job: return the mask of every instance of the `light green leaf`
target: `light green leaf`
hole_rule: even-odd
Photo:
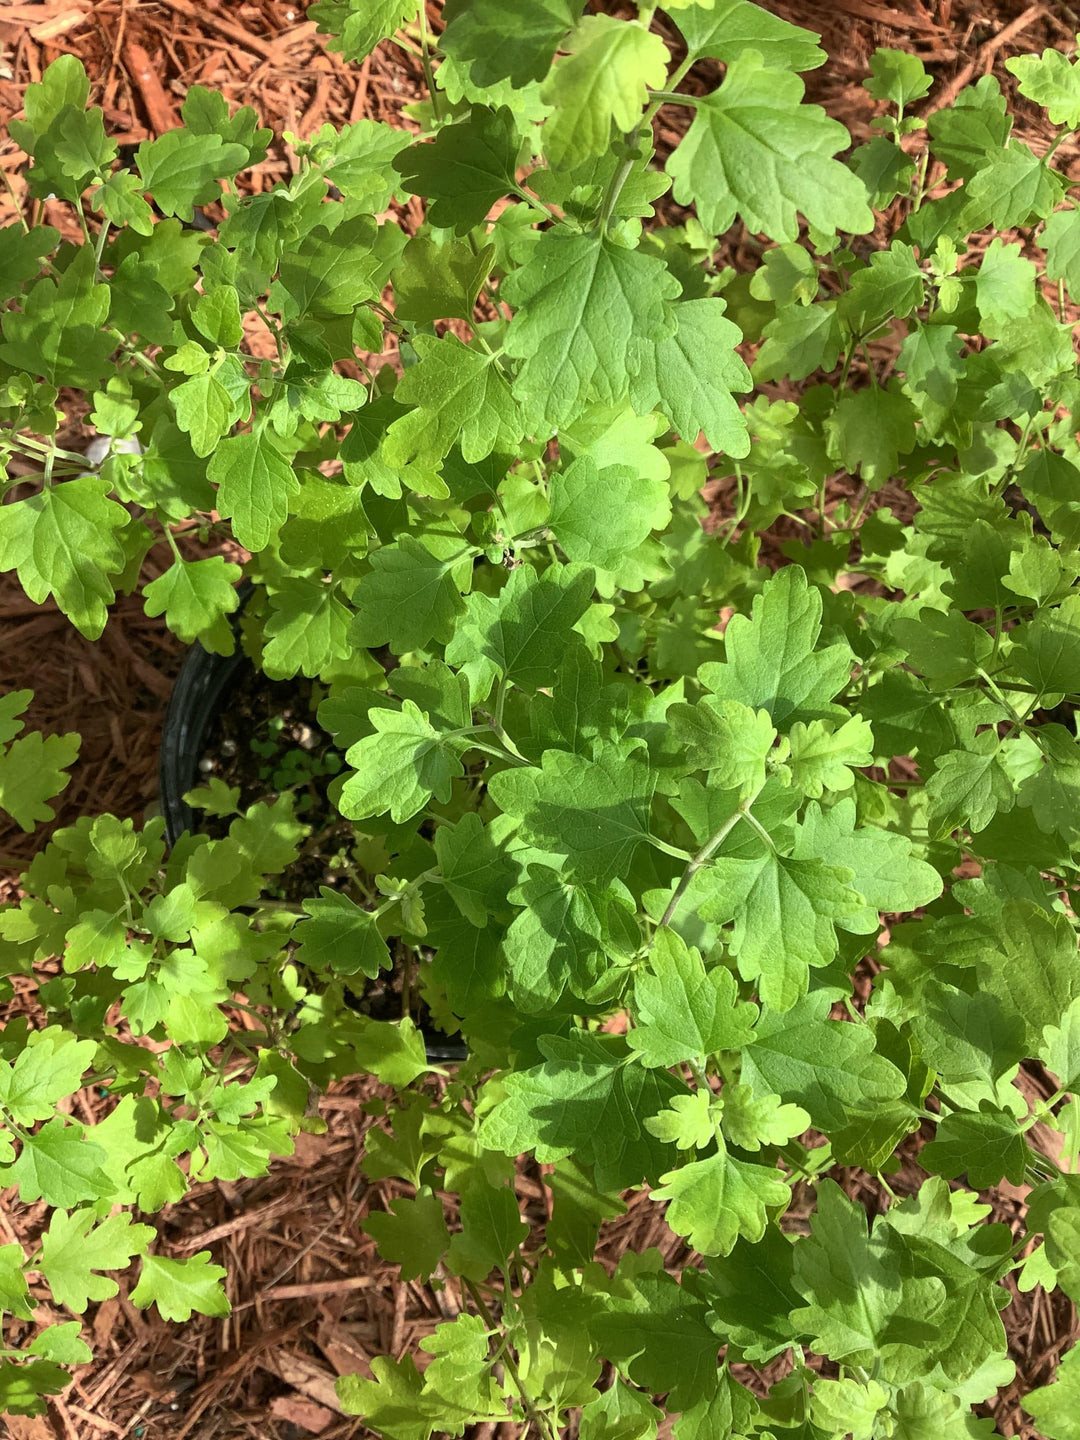
[[[494,248],[488,245],[476,255],[465,239],[439,244],[430,237],[420,236],[412,238],[405,247],[401,263],[394,272],[395,316],[420,325],[449,316],[471,320],[477,296],[493,262]]]
[[[980,227],[990,222],[1000,231],[1028,223],[1034,218],[1045,219],[1063,196],[1063,179],[1044,164],[1027,145],[1014,139],[1008,149],[1003,150],[975,174],[966,187],[969,204],[963,213],[963,222],[966,228]]]
[[[774,1094],[787,1102],[796,1102],[809,1114],[812,1125],[828,1132],[842,1127],[852,1111],[898,1097],[904,1092],[905,1078],[898,1068],[874,1050],[874,1034],[867,1026],[826,1019],[828,1001],[818,993],[805,998],[785,1014],[764,1012],[755,1031],[755,1042],[744,1051],[742,1077],[758,1098]]]
[[[1019,79],[1018,89],[1023,96],[1046,109],[1051,124],[1076,129],[1080,124],[1080,69],[1058,50],[1047,48],[1040,57],[1032,54],[1011,57],[1006,62],[1006,68]]]
[[[534,845],[566,855],[569,873],[604,885],[625,874],[639,845],[649,839],[650,808],[657,776],[638,754],[612,744],[600,748],[596,760],[547,749],[541,766],[508,770],[492,775],[488,792],[503,811],[520,818],[523,837]]]
[[[199,639],[212,642],[206,648],[216,649],[223,640],[227,651],[232,649],[231,633],[220,628],[220,621],[238,608],[239,598],[235,587],[242,574],[240,567],[219,555],[195,561],[176,560],[161,576],[145,585],[143,591],[146,614],[151,617],[164,614],[170,630],[188,645]]]
[[[813,32],[791,24],[748,0],[714,0],[711,5],[700,4],[698,0],[676,0],[665,8],[678,11],[676,21],[692,53],[731,63],[750,49],[763,56],[765,64],[773,68],[805,71],[819,67],[826,62],[826,54],[819,44],[820,37]]]
[[[365,1231],[373,1236],[384,1259],[401,1267],[401,1279],[405,1281],[419,1278],[425,1283],[449,1249],[450,1239],[443,1211],[443,1201],[427,1187],[421,1187],[414,1199],[400,1198],[390,1202],[389,1213],[371,1211],[362,1223]]]
[[[347,659],[352,652],[350,634],[353,614],[340,598],[334,586],[318,580],[290,576],[269,592],[269,610],[264,629],[266,640],[262,658],[263,670],[272,679],[286,679],[300,673],[313,678],[332,667],[335,661]]]
[[[469,747],[466,739],[445,739],[411,700],[405,700],[401,710],[374,709],[369,716],[375,732],[347,750],[346,760],[356,773],[347,778],[338,801],[341,813],[351,820],[389,812],[395,823],[403,823],[421,810],[433,796],[442,803],[450,799],[452,779],[464,773],[459,757]]]
[[[135,1255],[143,1255],[156,1234],[154,1226],[132,1223],[130,1214],[122,1213],[110,1216],[95,1224],[95,1212],[90,1208],[69,1214],[62,1210],[55,1211],[42,1238],[40,1268],[48,1282],[55,1302],[81,1316],[91,1301],[100,1302],[118,1294],[118,1283],[95,1272],[124,1269]]]
[[[1034,1418],[1047,1440],[1080,1440],[1080,1347],[1072,1347],[1063,1358],[1052,1383],[1029,1392],[1022,1402],[1025,1410]]]
[[[42,275],[23,298],[21,310],[6,309],[0,320],[4,342],[0,347],[0,358],[8,364],[56,384],[88,389],[109,373],[109,358],[115,347],[115,340],[101,331],[110,310],[110,287],[97,283],[91,246],[80,250],[58,279]]]
[[[904,836],[872,825],[855,828],[856,806],[854,799],[846,797],[827,809],[813,803],[808,806],[797,835],[794,853],[803,858],[819,857],[827,864],[843,868],[850,873],[850,886],[862,897],[866,908],[858,915],[846,915],[839,923],[845,928],[864,934],[876,932],[880,923],[879,912],[906,912],[931,903],[943,892],[943,878],[933,866],[913,856],[911,842]]]
[[[1047,220],[1040,241],[1046,252],[1046,273],[1049,280],[1065,280],[1070,297],[1075,302],[1080,295],[1080,211],[1070,208],[1054,212]]]
[[[750,230],[762,232],[778,242],[798,239],[798,214],[827,234],[839,229],[864,234],[874,224],[862,181],[832,156],[849,144],[847,131],[818,107],[801,105],[805,86],[791,71],[767,69],[758,54],[750,51],[729,63],[722,87],[698,103],[692,127],[667,163],[677,201],[686,204],[696,201],[701,222],[714,235],[728,230],[739,213]]]
[[[531,692],[553,683],[569,645],[580,642],[574,630],[591,603],[595,579],[593,570],[577,564],[552,566],[540,574],[526,563],[515,568],[496,598],[475,591],[468,599],[466,618],[459,622],[446,650],[446,663],[476,672],[480,691],[486,694],[496,673]]]
[[[0,810],[6,811],[25,832],[31,832],[38,823],[51,821],[56,814],[47,802],[65,790],[71,777],[65,772],[77,759],[81,742],[77,734],[43,736],[35,731],[15,740],[0,752]]]
[[[134,157],[145,189],[152,193],[156,204],[163,213],[190,222],[193,217],[193,207],[205,205],[221,197],[220,178],[233,176],[248,164],[248,150],[244,145],[223,142],[221,136],[212,134],[201,135],[188,130],[169,130],[156,139],[142,141]]]
[[[512,113],[505,107],[498,110],[475,104],[466,119],[440,129],[431,142],[413,145],[395,157],[394,167],[402,177],[403,189],[429,199],[428,216],[431,225],[454,230],[462,235],[484,220],[494,203],[516,189],[516,162],[520,142]]]
[[[219,1318],[231,1314],[231,1307],[221,1282],[227,1273],[223,1267],[211,1263],[211,1251],[202,1251],[186,1259],[178,1260],[156,1255],[145,1255],[142,1261],[139,1281],[131,1293],[132,1304],[144,1309],[156,1302],[159,1313],[164,1320],[187,1322],[193,1312]]]
[[[622,559],[641,544],[653,530],[664,529],[672,515],[667,483],[641,476],[637,470],[625,465],[610,465],[600,469],[593,459],[584,455],[551,476],[549,525],[568,560],[589,563],[602,569],[615,570]]]
[[[537,1042],[546,1063],[501,1077],[505,1096],[481,1121],[480,1144],[514,1156],[532,1148],[541,1162],[556,1161],[573,1154],[582,1164],[594,1164],[597,1187],[605,1193],[640,1184],[643,1176],[655,1180],[674,1157],[673,1149],[648,1133],[642,1122],[668,1105],[675,1094],[686,1094],[685,1086],[662,1069],[650,1070],[628,1062],[626,1046],[615,1037],[596,1037],[576,1031],[569,1037],[543,1035]]]
[[[868,389],[844,392],[826,424],[830,453],[851,474],[858,473],[871,489],[877,490],[897,473],[900,455],[907,455],[916,447],[916,410],[904,395],[879,385]]]
[[[695,1250],[704,1255],[727,1255],[741,1234],[753,1243],[759,1241],[765,1232],[768,1207],[786,1208],[790,1200],[790,1188],[776,1169],[735,1159],[722,1148],[714,1156],[693,1161],[661,1177],[661,1187],[650,1192],[652,1200],[669,1202],[666,1214],[667,1223],[676,1234],[686,1236]]]
[[[742,340],[738,327],[724,317],[725,305],[721,298],[687,300],[672,306],[676,322],[676,333],[657,342],[631,345],[630,359],[635,371],[630,388],[631,403],[643,414],[659,405],[683,439],[693,443],[702,431],[714,450],[741,458],[750,452],[746,423],[732,392],[744,392],[753,388],[750,373],[734,348]]]
[[[825,790],[840,791],[849,789],[856,779],[851,766],[864,767],[873,764],[873,737],[870,724],[859,716],[853,716],[837,728],[830,722],[816,719],[808,724],[796,721],[789,733],[790,754],[787,761],[794,783],[810,798],[820,798]]]
[[[25,1136],[20,1155],[6,1171],[11,1183],[18,1182],[20,1199],[24,1204],[43,1198],[47,1205],[68,1208],[86,1200],[98,1200],[112,1193],[114,1187],[103,1167],[108,1163],[107,1153],[102,1147],[84,1138],[82,1127],[57,1116],[36,1132]]]
[[[460,558],[461,546],[439,545],[436,551],[405,532],[392,544],[383,546],[369,555],[370,570],[360,580],[351,598],[356,612],[351,638],[358,644],[374,648],[387,644],[396,655],[424,647],[433,639],[441,643],[453,641],[462,628],[456,623],[466,607],[461,592],[468,587],[472,560]]]
[[[575,234],[558,227],[542,234],[529,261],[502,283],[500,296],[517,309],[505,341],[506,354],[525,361],[513,387],[525,407],[554,429],[577,419],[591,398],[613,404],[628,395],[633,361],[642,345],[660,342],[676,331],[675,310],[665,302],[676,298],[680,285],[659,259],[625,248],[602,234]]]
[[[572,0],[474,0],[468,4],[453,0],[446,13],[447,25],[441,40],[442,51],[463,66],[471,68],[472,84],[477,87],[487,87],[507,78],[515,89],[522,89],[531,81],[543,81],[562,39],[577,21],[580,11]]]
[[[779,729],[786,730],[793,721],[844,715],[829,703],[848,682],[853,658],[845,642],[815,650],[821,631],[822,600],[819,590],[807,583],[805,572],[798,566],[787,566],[767,581],[762,593],[753,600],[751,616],[735,615],[725,631],[726,661],[704,665],[699,672],[700,682],[722,699],[734,699],[754,710],[765,709]]]
[[[778,736],[766,710],[755,711],[735,700],[724,700],[708,695],[693,705],[677,703],[668,709],[667,718],[676,741],[685,747],[692,766],[710,771],[709,784],[721,790],[737,790],[745,798],[759,791],[765,783],[766,761]]]
[[[943,837],[959,827],[966,827],[975,833],[984,830],[998,812],[1006,813],[1013,808],[1015,797],[1013,785],[999,760],[997,737],[994,732],[984,732],[974,743],[971,749],[950,751],[935,762],[935,768],[927,783],[930,821],[934,837]]]
[[[660,927],[654,938],[649,970],[639,970],[634,983],[634,1005],[638,1021],[626,1036],[630,1047],[640,1053],[644,1066],[668,1068],[690,1060],[701,1064],[718,1051],[741,1050],[750,1043],[757,1010],[751,1003],[739,1000],[734,974],[722,965],[706,970],[698,951],[690,947],[669,927]]]
[[[360,1416],[388,1440],[429,1440],[441,1417],[441,1413],[426,1412],[422,1396],[423,1381],[410,1354],[406,1354],[399,1362],[384,1356],[375,1356],[370,1366],[374,1379],[365,1379],[355,1374],[340,1376],[334,1384],[344,1414]],[[328,0],[320,0],[320,7],[325,8]]]
[[[600,14],[585,16],[560,48],[565,52],[542,86],[542,98],[556,110],[543,129],[543,145],[550,164],[558,169],[571,169],[610,149],[613,125],[621,134],[634,130],[648,101],[648,89],[663,88],[669,59],[666,43],[640,23]]]
[[[838,949],[835,925],[858,913],[863,905],[849,882],[851,870],[823,863],[821,859],[786,857],[764,850],[755,858],[722,857],[711,863],[702,878],[704,898],[698,909],[702,918],[718,924],[734,922],[728,946],[738,960],[739,973],[744,979],[757,981],[762,999],[775,1011],[789,1010],[806,992],[809,981],[809,968],[829,965]]]
[[[922,62],[917,56],[901,51],[878,47],[870,61],[871,78],[862,83],[872,98],[888,101],[902,109],[926,95],[933,83]]]
[[[35,1306],[30,1296],[24,1267],[26,1256],[21,1245],[13,1243],[0,1247],[0,1310],[22,1320],[31,1320]]]
[[[1000,1110],[987,1110],[979,1112],[954,1111],[942,1116],[935,1139],[926,1144],[920,1153],[921,1163],[928,1172],[951,1180],[966,1173],[966,1183],[977,1191],[986,1190],[1001,1183],[1003,1177],[1016,1186],[1023,1182],[1029,1153],[1015,1116]]]
[[[515,452],[524,428],[518,405],[496,357],[466,345],[453,333],[440,339],[418,334],[413,341],[420,361],[405,372],[394,393],[395,402],[417,406],[390,424],[382,450],[388,464],[395,468],[415,464],[422,468],[435,468],[455,444],[459,445],[465,461],[473,464],[495,451]]]
[[[12,1063],[0,1062],[0,1103],[18,1125],[29,1126],[53,1116],[57,1102],[79,1090],[83,1073],[92,1065],[96,1042],[90,1040],[78,1041],[73,1034],[54,1025],[43,1031],[31,1032],[28,1041]]]
[[[363,61],[382,40],[391,36],[401,27],[415,20],[418,8],[418,0],[319,0],[310,8],[310,17],[317,25],[320,33],[329,33],[333,38],[327,42],[327,49],[341,53],[346,60]]]
[[[765,1146],[782,1146],[808,1129],[810,1125],[810,1115],[798,1105],[782,1103],[779,1095],[771,1094],[755,1098],[750,1085],[725,1083],[722,1096],[722,1125],[725,1136],[735,1146],[754,1152]]]
[[[544,865],[529,865],[527,878],[509,895],[512,903],[523,906],[503,937],[503,954],[512,974],[514,1003],[526,1013],[553,1007],[568,986],[575,995],[584,996],[606,971],[613,955],[630,956],[639,943],[640,933],[631,896],[620,884],[604,887],[588,882],[578,882]]]
[[[227,438],[221,441],[210,460],[207,472],[208,478],[218,485],[218,508],[223,515],[232,519],[234,535],[240,544],[253,551],[263,550],[278,531],[287,516],[289,498],[299,492],[300,485],[287,459],[264,429]]]
[[[89,640],[100,637],[114,593],[111,578],[123,569],[124,559],[116,534],[129,523],[128,513],[109,496],[110,487],[106,481],[86,476],[55,485],[27,498],[0,507],[0,571],[16,569],[23,589],[37,605],[53,595],[61,609]]]
[[[372,979],[391,965],[391,956],[385,940],[379,933],[373,915],[355,904],[348,896],[323,886],[318,899],[304,900],[304,909],[310,918],[299,920],[291,935],[299,943],[295,957],[298,963],[323,971],[328,969],[347,975],[361,973]]]
[[[668,1108],[645,1121],[645,1127],[650,1133],[666,1143],[674,1144],[681,1150],[704,1149],[710,1146],[716,1137],[719,1106],[708,1088],[702,1087],[688,1095],[676,1095]]]
[[[517,872],[495,838],[493,826],[485,825],[475,811],[464,815],[456,824],[440,826],[435,836],[435,849],[444,886],[462,913],[476,926],[483,928],[492,914],[508,912],[508,892]]]
[[[1037,271],[1033,262],[1021,256],[1019,243],[1006,244],[997,236],[985,252],[976,279],[976,298],[980,314],[986,326],[995,327],[1003,321],[1022,318],[1030,313],[1035,303],[1035,283]],[[987,333],[993,334],[995,329],[989,329]]]
[[[1015,644],[1009,663],[1025,680],[1039,688],[1040,693],[1080,693],[1080,594],[1071,594],[1059,606],[1040,609],[1034,620],[1014,634]]]

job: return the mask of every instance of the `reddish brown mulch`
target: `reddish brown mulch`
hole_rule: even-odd
[[[338,1412],[332,1378],[365,1367],[374,1354],[402,1354],[462,1304],[454,1281],[439,1290],[401,1281],[396,1268],[381,1263],[357,1221],[404,1190],[394,1182],[367,1183],[358,1170],[363,1131],[372,1123],[362,1108],[381,1088],[362,1078],[323,1098],[326,1135],[299,1137],[296,1155],[263,1179],[201,1185],[158,1218],[165,1247],[178,1256],[208,1247],[229,1270],[232,1317],[172,1327],[130,1306],[126,1290],[86,1314],[98,1356],[42,1419],[7,1418],[0,1426],[14,1440],[97,1440],[129,1434],[136,1440],[297,1440],[315,1433],[331,1440],[368,1433]],[[218,88],[235,104],[252,104],[267,125],[308,137],[325,121],[338,125],[364,116],[391,121],[423,90],[417,61],[387,44],[361,66],[344,66],[305,19],[305,0],[199,0],[48,0],[0,7],[0,123],[19,112],[23,88],[62,52],[82,57],[111,131],[132,143],[177,124],[184,94],[194,82]],[[0,692],[29,686],[37,692],[30,720],[47,731],[80,730],[84,747],[69,787],[56,803],[59,823],[104,810],[140,818],[154,809],[159,728],[182,648],[134,597],[120,598],[101,642],[86,643],[52,607],[28,603],[13,576],[0,576]],[[860,84],[879,44],[918,53],[949,93],[991,69],[1017,102],[1003,60],[1012,53],[1072,44],[1080,18],[1067,4],[1004,0],[765,0],[766,8],[822,32],[831,63],[806,77],[808,96],[847,123],[857,141],[865,140],[876,108]],[[992,1409],[1002,1435],[1038,1440],[1017,1399],[1045,1380],[1077,1332],[1073,1305],[1035,1289],[1004,1312],[1019,1376]],[[605,1228],[601,1258],[612,1264],[626,1248],[658,1244],[676,1269],[686,1254],[646,1195]],[[32,1244],[42,1225],[41,1207],[20,1205],[12,1191],[0,1193],[0,1239]],[[534,1164],[521,1164],[517,1190],[538,1244],[550,1197]],[[41,839],[0,827],[0,861],[24,860]],[[288,172],[288,160],[278,144],[249,181],[261,190]],[[1017,127],[1039,149],[1049,138],[1044,119],[1020,100]],[[996,1218],[1020,1228],[1024,1193],[992,1195]],[[874,1210],[882,1198],[872,1178],[850,1173],[846,1185]],[[902,1194],[919,1182],[911,1142],[893,1188]],[[22,157],[10,143],[0,142],[0,164],[17,188]],[[88,436],[73,409],[64,441],[75,447]],[[659,143],[670,147],[680,135],[666,112]],[[14,890],[16,866],[0,872],[0,897]],[[1057,152],[1070,169],[1078,162],[1075,140]],[[16,1007],[32,1003],[33,986],[21,984]],[[71,219],[54,205],[47,218],[66,227]],[[0,198],[0,224],[12,218],[7,196]],[[493,1440],[495,1428],[477,1428],[472,1440]],[[806,1223],[797,1198],[789,1223]],[[40,1321],[59,1318],[48,1311],[43,1290]],[[500,1427],[499,1440],[514,1440],[512,1427]],[[147,571],[164,562],[153,551]]]

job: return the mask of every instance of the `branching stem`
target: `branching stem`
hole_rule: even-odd
[[[741,802],[739,806],[692,857],[682,875],[659,923],[658,929],[669,924],[674,916],[683,897],[697,872],[709,861],[741,819],[753,820],[749,810],[760,793],[760,788],[749,797]]]

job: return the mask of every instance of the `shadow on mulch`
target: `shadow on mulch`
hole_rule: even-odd
[[[377,1354],[402,1354],[463,1303],[453,1280],[440,1289],[401,1281],[397,1268],[383,1264],[357,1222],[405,1190],[394,1180],[368,1184],[359,1172],[368,1101],[388,1093],[362,1076],[322,1098],[326,1135],[298,1137],[296,1154],[261,1179],[200,1185],[158,1217],[162,1249],[179,1257],[207,1247],[228,1269],[232,1316],[173,1327],[131,1306],[123,1276],[119,1296],[90,1308],[85,1319],[98,1355],[43,1418],[7,1417],[0,1427],[15,1440],[98,1440],[115,1434],[141,1440],[299,1440],[314,1433],[335,1440],[368,1432],[338,1411],[333,1376],[361,1369]],[[0,8],[0,123],[19,111],[24,87],[62,52],[82,57],[110,131],[129,144],[176,126],[185,92],[195,82],[220,89],[234,105],[252,104],[264,123],[308,137],[327,121],[337,126],[365,117],[401,123],[401,109],[424,92],[418,61],[389,44],[356,67],[327,52],[301,0],[201,0],[48,0]],[[121,597],[100,642],[85,642],[53,607],[29,603],[12,575],[0,577],[0,691],[28,687],[36,692],[28,722],[50,732],[80,731],[84,743],[68,789],[54,802],[59,825],[85,813],[112,812],[139,820],[155,808],[157,753],[163,713],[183,649],[159,620],[148,620],[137,597]],[[821,32],[830,63],[805,77],[808,97],[845,122],[859,144],[878,109],[861,86],[876,46],[895,47],[919,55],[940,83],[928,101],[935,109],[980,74],[994,72],[1013,101],[1019,133],[1039,151],[1050,141],[1044,116],[1017,96],[1002,62],[1012,53],[1073,45],[1080,14],[1069,5],[1002,0],[764,0],[765,8]],[[1036,1289],[1003,1312],[1018,1379],[988,1408],[1003,1435],[1039,1440],[1018,1399],[1046,1379],[1077,1331],[1072,1304]],[[675,1272],[690,1258],[682,1242],[667,1231],[660,1208],[639,1193],[602,1234],[601,1259],[612,1264],[625,1249],[658,1245]],[[32,1244],[45,1219],[42,1206],[22,1206],[11,1190],[0,1194],[0,1239]],[[516,1189],[539,1246],[550,1196],[534,1163],[521,1161]],[[1020,1229],[1026,1192],[1003,1186],[986,1198],[995,1218]],[[261,191],[287,175],[290,161],[279,143],[245,183]],[[883,1193],[871,1176],[838,1170],[837,1177],[872,1213],[883,1207]],[[25,861],[51,827],[31,836],[0,828],[0,856]],[[916,1189],[922,1174],[914,1160],[921,1138],[911,1137],[893,1185],[899,1195]],[[747,267],[761,246],[738,232],[726,242],[721,260]],[[661,154],[677,143],[684,127],[664,113],[657,139]],[[0,141],[0,163],[17,187],[21,155]],[[806,1226],[807,1197],[798,1195],[786,1223],[796,1232]],[[1073,138],[1058,150],[1059,163],[1074,171],[1080,152]],[[34,984],[20,979],[14,1010],[32,1007]],[[48,206],[47,219],[64,230],[74,223],[64,207]],[[0,870],[0,899],[15,892],[15,872]],[[853,482],[838,476],[829,504],[850,494]],[[83,1119],[98,1120],[94,1096],[83,1096]],[[409,227],[420,219],[419,200],[401,210]],[[682,211],[666,198],[660,213],[677,224]],[[39,1321],[67,1318],[50,1311],[43,1291]],[[471,1440],[493,1440],[495,1426],[481,1426]],[[12,218],[7,198],[0,200],[0,224]],[[1038,1095],[1043,1080],[1035,1073],[1024,1079]],[[704,63],[701,89],[718,78]],[[724,516],[723,484],[715,508]]]

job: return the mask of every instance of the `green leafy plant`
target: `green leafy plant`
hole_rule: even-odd
[[[290,180],[254,195],[233,182],[272,142],[253,114],[195,86],[178,130],[144,143],[124,169],[76,60],[65,55],[32,87],[11,135],[29,156],[29,196],[69,202],[84,244],[36,222],[2,232],[1,446],[38,466],[38,483],[0,507],[0,564],[94,638],[152,545],[170,546],[173,564],[143,595],[179,636],[228,652],[239,566],[185,554],[176,532],[195,526],[239,541],[262,596],[243,632],[268,677],[319,677],[319,721],[347,760],[330,793],[356,829],[346,886],[289,906],[266,895],[306,834],[288,790],[234,818],[224,839],[188,834],[166,855],[160,826],[92,816],[56,833],[23,876],[24,899],[0,910],[3,971],[37,977],[42,1027],[13,1019],[0,1039],[0,1179],[51,1210],[37,1249],[0,1248],[0,1301],[9,1318],[0,1407],[32,1414],[87,1354],[74,1320],[34,1334],[28,1274],[77,1317],[117,1289],[109,1274],[138,1259],[133,1301],[175,1320],[228,1311],[218,1265],[156,1254],[152,1215],[197,1180],[260,1175],[314,1119],[325,1086],[364,1071],[398,1090],[386,1123],[369,1131],[363,1171],[412,1188],[363,1224],[404,1277],[447,1286],[459,1308],[410,1356],[340,1381],[341,1405],[390,1440],[418,1440],[509,1417],[539,1436],[650,1437],[668,1412],[676,1436],[957,1437],[994,1433],[976,1409],[1009,1383],[1005,1278],[1078,1297],[1080,988],[1074,896],[1080,828],[1080,456],[1071,419],[1079,385],[1066,297],[1080,301],[1080,214],[1053,152],[1080,123],[1076,61],[1056,52],[1009,61],[1022,93],[1062,129],[1044,156],[1013,137],[1005,99],[990,76],[919,120],[931,83],[915,57],[879,50],[866,85],[883,110],[874,138],[850,153],[846,129],[805,100],[799,73],[826,62],[815,36],[740,0],[617,19],[558,0],[452,0],[436,37],[416,1],[320,0],[309,12],[348,61],[387,39],[420,55],[431,93],[409,112],[421,134],[365,120],[296,140]],[[410,958],[403,989],[472,1052],[451,1074],[430,1063],[412,1013],[391,1024],[355,1012],[344,995],[391,966],[391,947]],[[644,1186],[694,1254],[676,1277],[653,1251],[595,1264],[597,1233]],[[1050,1440],[1070,1440],[1080,1391],[1075,1349],[1025,1404]],[[542,1234],[522,1222],[513,1177],[522,1153],[542,1164],[552,1215]],[[55,438],[73,412],[118,444],[96,470]],[[1020,1232],[990,1222],[983,1193],[1003,1181],[1033,1186]],[[761,257],[751,274],[717,266],[719,240],[738,221]],[[875,1176],[882,1210],[872,1217],[836,1183],[835,1166]],[[91,1083],[116,1103],[96,1126],[74,1120],[67,1098]],[[669,105],[690,127],[660,164],[651,123]],[[1038,1062],[1057,1088],[1033,1102],[1018,1084],[1023,1062]],[[702,58],[725,66],[710,94],[678,89]],[[0,798],[22,823],[41,819],[43,772],[28,798]],[[708,479],[732,482],[716,525],[700,492]],[[892,1193],[901,1155],[921,1169],[918,1190]],[[397,200],[419,195],[428,218],[408,234]],[[767,1387],[752,1372],[783,1355],[788,1372]],[[784,1223],[796,1186],[810,1222]],[[184,228],[207,205],[217,233]]]

